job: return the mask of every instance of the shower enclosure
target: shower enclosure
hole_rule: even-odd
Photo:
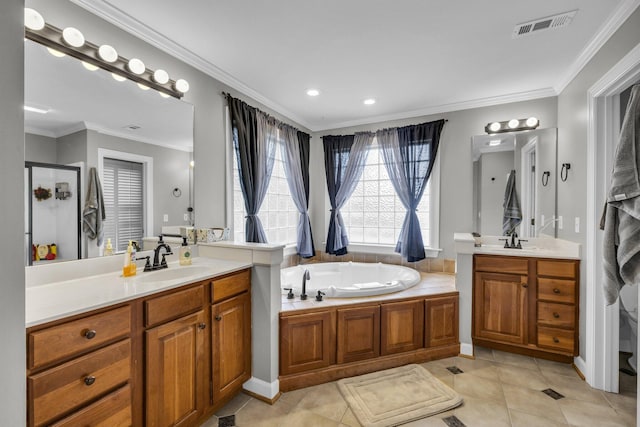
[[[81,258],[80,197],[80,167],[68,166],[53,164],[25,162],[25,265],[33,265]]]

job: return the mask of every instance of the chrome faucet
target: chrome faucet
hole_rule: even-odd
[[[306,281],[311,279],[310,278],[310,273],[308,269],[305,269],[302,280],[302,292],[300,296],[301,300],[305,300],[307,299],[306,288]]]
[[[167,255],[171,255],[172,253],[171,247],[163,241],[163,237],[162,233],[159,237],[159,240],[157,246],[154,250],[154,254],[153,263],[150,270],[155,270],[164,268],[168,268],[165,257]],[[165,252],[162,256],[162,261],[159,260],[160,252],[164,247]]]

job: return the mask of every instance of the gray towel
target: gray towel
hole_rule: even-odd
[[[503,207],[503,235],[509,235],[513,233],[522,220],[522,214],[519,199],[517,194],[516,185],[515,170],[512,170],[509,175],[506,186]]]
[[[635,85],[632,89],[631,94],[622,126],[614,164],[610,189],[607,198],[608,205],[605,212],[604,234],[603,239],[604,276],[603,288],[607,304],[612,304],[617,299],[619,290],[624,284],[640,284],[640,181],[639,177],[640,167],[640,85]]]
[[[89,181],[83,213],[83,230],[92,241],[97,239],[96,246],[102,246],[104,234],[103,227],[103,222],[106,218],[103,196],[99,179],[95,167],[91,167],[89,173]]]

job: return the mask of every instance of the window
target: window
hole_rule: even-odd
[[[377,245],[391,245],[395,246],[407,211],[396,194],[385,167],[382,153],[374,139],[374,143],[369,153],[363,174],[352,195],[341,210],[344,222],[347,228],[350,244]],[[438,170],[436,163],[418,208],[417,213],[419,219],[425,247],[434,248],[438,246],[437,233],[434,228],[437,223],[437,218],[432,214],[435,192]]]
[[[299,217],[299,213],[293,202],[285,174],[282,153],[282,141],[278,141],[276,145],[274,164],[269,186],[262,205],[258,215],[261,221],[269,243],[290,244],[295,244],[297,240],[297,228]],[[234,197],[233,201],[234,209],[234,240],[245,242],[245,219],[246,213],[239,178],[237,160],[234,152],[233,156],[233,191]]]
[[[144,169],[142,163],[121,160],[104,157],[103,162],[103,194],[105,206],[106,218],[104,225],[104,233],[105,243],[109,237],[115,251],[125,251],[129,240],[142,241],[144,230],[144,184],[143,175]]]

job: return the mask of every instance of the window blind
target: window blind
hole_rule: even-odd
[[[143,164],[139,163],[110,158],[104,158],[103,169],[103,196],[105,205],[106,217],[104,227],[105,243],[107,238],[111,239],[113,248],[117,251],[122,251],[126,250],[129,240],[134,240],[141,244],[144,233],[144,193]]]

